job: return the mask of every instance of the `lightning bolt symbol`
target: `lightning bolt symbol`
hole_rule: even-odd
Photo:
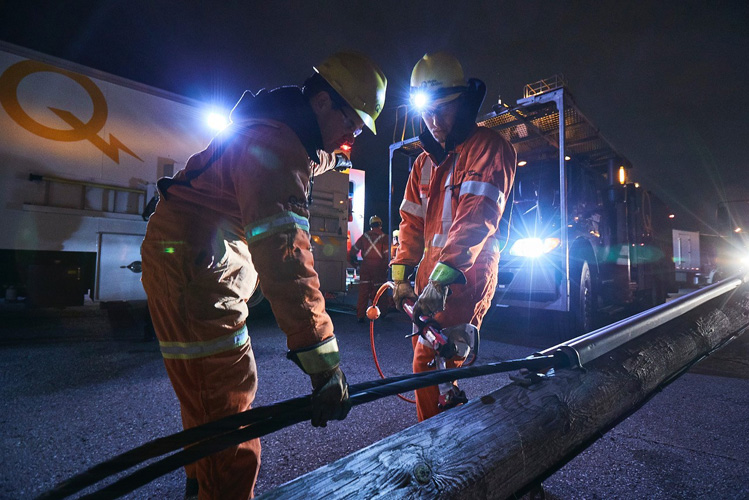
[[[110,133],[109,136],[109,143],[97,135],[93,134],[85,138],[96,147],[106,154],[110,159],[119,164],[119,151],[121,150],[142,162],[144,161],[118,139]],[[81,130],[85,129],[85,124],[69,111],[59,109],[50,107],[48,108],[75,130]]]

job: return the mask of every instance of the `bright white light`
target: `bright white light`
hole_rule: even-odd
[[[515,242],[510,250],[510,254],[516,256],[530,258],[535,258],[550,252],[561,244],[561,241],[557,238],[546,238],[543,240],[539,238],[523,238]]]
[[[426,108],[429,101],[428,95],[424,92],[415,92],[411,97],[412,103],[415,108],[420,111]]]
[[[223,130],[229,123],[227,117],[218,113],[212,112],[207,117],[207,123],[210,128],[217,130]]]
[[[742,265],[744,268],[749,267],[749,254],[747,254],[740,258],[740,261]]]

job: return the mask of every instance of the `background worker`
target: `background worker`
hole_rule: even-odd
[[[383,107],[386,88],[386,77],[370,59],[359,53],[336,53],[319,65],[301,87],[282,87],[271,91],[245,92],[231,113],[231,125],[215,138],[205,150],[191,157],[182,172],[159,181],[160,201],[150,219],[142,249],[142,277],[166,369],[179,400],[185,429],[250,409],[259,379],[245,321],[249,313],[246,303],[259,284],[287,338],[288,356],[310,377],[312,385],[312,425],[324,427],[329,419],[344,419],[349,409],[347,381],[339,366],[339,354],[331,320],[326,312],[310,247],[308,199],[310,176],[335,165],[333,151],[345,144],[352,145],[364,126],[375,132],[375,120]],[[212,455],[186,467],[189,496],[198,484],[200,499],[243,499],[252,497],[260,461],[260,442],[255,439]]]
[[[369,218],[370,230],[361,235],[352,246],[349,252],[349,260],[353,266],[359,267],[357,256],[361,251],[362,259],[360,270],[360,277],[357,307],[357,319],[360,323],[365,321],[367,308],[378,287],[387,280],[387,273],[389,261],[389,244],[387,236],[382,230],[382,219],[375,215]],[[387,314],[387,305],[384,299],[380,307]]]
[[[490,306],[496,285],[499,258],[498,227],[514,178],[516,154],[511,144],[495,131],[476,125],[475,120],[486,92],[484,83],[476,79],[465,80],[462,67],[456,58],[446,52],[425,55],[414,67],[411,78],[411,104],[422,106],[421,116],[427,130],[419,136],[424,150],[414,163],[400,208],[399,249],[391,264],[395,287],[393,298],[399,310],[405,298],[416,300],[413,317],[432,316],[454,340],[465,331],[465,323],[480,328],[484,316]],[[433,387],[416,390],[417,412],[420,421],[430,417],[457,402],[462,393],[451,383],[446,391]],[[414,373],[432,370],[436,353],[418,336],[414,336]],[[454,359],[446,364],[448,368],[461,366],[464,360]],[[415,290],[411,285],[409,276],[416,265]]]

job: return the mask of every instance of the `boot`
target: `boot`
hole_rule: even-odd
[[[187,478],[186,481],[184,500],[198,500],[199,485],[197,478]]]

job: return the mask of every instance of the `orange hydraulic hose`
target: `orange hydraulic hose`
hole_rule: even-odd
[[[377,305],[378,302],[383,293],[389,288],[393,289],[395,285],[391,282],[385,282],[378,290],[373,300],[373,303],[367,311],[367,316],[370,320],[370,341],[372,353],[376,368],[381,378],[385,379],[386,377],[382,371],[379,363],[375,348],[374,331],[374,322],[380,315]],[[404,401],[415,404],[415,400],[406,397],[399,394],[397,396]]]

